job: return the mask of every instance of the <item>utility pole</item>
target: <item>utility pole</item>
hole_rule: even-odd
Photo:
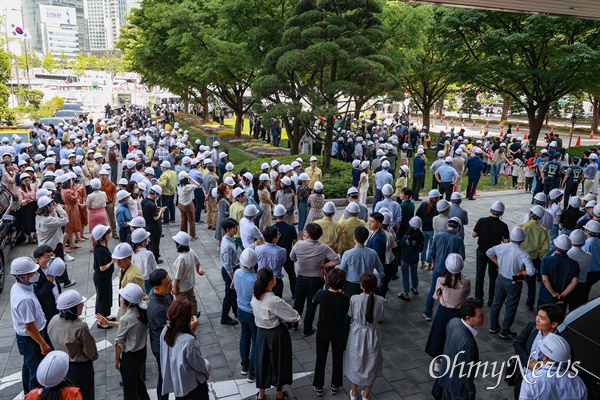
[[[28,56],[28,51],[27,38],[23,38],[24,44],[25,57],[26,65],[26,71],[28,87],[28,90],[31,90],[30,77],[29,69]],[[22,28],[25,32],[24,15],[23,5],[22,4],[20,9],[11,9],[14,11],[20,11],[22,19]]]

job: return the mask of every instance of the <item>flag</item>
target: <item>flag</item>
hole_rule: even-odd
[[[13,36],[19,38],[23,38],[28,39],[29,37],[29,35],[27,31],[26,31],[21,27],[14,24],[12,24],[11,27]]]

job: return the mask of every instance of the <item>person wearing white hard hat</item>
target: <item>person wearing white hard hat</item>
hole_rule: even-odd
[[[283,278],[283,269],[287,260],[287,253],[285,249],[277,245],[281,235],[278,228],[275,226],[269,226],[262,232],[265,240],[265,244],[255,248],[255,253],[257,258],[256,262],[259,270],[266,267],[271,269],[275,276],[277,282],[272,292],[278,297],[283,298],[283,291],[284,287]],[[242,265],[245,265],[243,255],[241,261]]]
[[[542,279],[538,296],[538,307],[542,304],[556,304],[566,313],[567,306],[569,302],[571,294],[577,285],[580,271],[577,261],[573,260],[568,257],[567,253],[572,247],[571,241],[567,235],[559,235],[554,240],[555,251],[553,255],[545,257],[542,261],[540,271]]]
[[[103,326],[108,325],[119,328],[115,340],[115,369],[120,371],[123,388],[123,397],[127,399],[148,399],[147,389],[143,378],[147,354],[146,346],[148,333],[147,325],[148,321],[146,309],[147,307],[146,296],[141,286],[130,282],[123,285],[119,292],[119,301],[122,312],[122,316],[118,322],[109,321],[101,315],[97,315],[98,323]],[[114,256],[117,252],[117,248],[128,244],[122,243],[115,248]]]
[[[88,225],[90,235],[95,226],[99,224],[104,225],[108,225],[108,217],[106,211],[108,200],[106,193],[100,190],[102,185],[100,179],[93,178],[90,183],[93,192],[89,194],[86,199],[86,206],[89,212]]]
[[[388,160],[384,160],[381,164],[381,169],[373,175],[374,179],[375,189],[373,200],[373,211],[374,213],[378,202],[382,199],[382,189],[386,184],[393,185],[393,175],[389,172],[390,164]]]
[[[22,220],[22,227],[24,232],[28,239],[28,244],[35,244],[36,230],[35,212],[37,208],[36,200],[36,185],[32,182],[31,177],[27,172],[20,174],[20,183],[17,192],[18,199],[20,207],[19,214]]]
[[[232,187],[225,183],[220,183],[216,189],[217,195],[216,202],[217,200],[217,214],[215,232],[214,237],[217,242],[217,250],[219,250],[221,245],[221,241],[225,233],[222,227],[223,221],[230,217],[230,212]]]
[[[10,274],[17,278],[10,291],[10,305],[13,327],[15,331],[19,352],[23,357],[22,378],[23,392],[27,393],[38,386],[38,382],[36,378],[36,369],[46,354],[51,351],[50,340],[46,331],[47,320],[40,304],[34,292],[34,285],[39,279],[38,266],[30,257],[18,257],[11,262]]]
[[[189,300],[192,304],[192,313],[197,314],[197,300],[194,292],[195,280],[195,273],[203,277],[205,271],[201,268],[199,258],[195,252],[190,248],[190,237],[186,232],[180,231],[173,237],[176,249],[179,254],[173,265],[175,271],[173,277],[173,293],[176,299],[183,300]]]
[[[365,221],[358,218],[360,212],[360,208],[357,202],[350,202],[345,209],[345,214],[347,214],[347,218],[343,218],[339,220],[341,228],[343,240],[342,245],[340,252],[343,255],[344,252],[349,250],[354,247],[354,232],[357,227],[365,227]]]
[[[536,274],[530,274],[524,278],[527,283],[528,293],[526,302],[526,306],[529,311],[533,311],[536,295],[536,290],[537,282],[536,277],[539,272],[542,260],[548,253],[550,246],[548,230],[542,226],[540,222],[546,213],[542,206],[536,205],[530,209],[528,222],[519,225],[523,230],[527,236],[521,245],[522,250],[527,252],[536,270]]]
[[[317,167],[317,157],[313,156],[310,159],[310,166],[306,168],[304,172],[308,175],[309,179],[308,188],[313,189],[316,182],[321,182],[323,177],[321,169]]]
[[[194,201],[194,193],[200,186],[199,182],[191,178],[190,174],[184,171],[181,171],[178,176],[177,194],[178,196],[178,207],[181,215],[180,230],[190,234],[192,240],[197,240],[195,218],[196,213]],[[189,232],[188,229],[188,224],[189,226]]]
[[[418,280],[417,267],[419,260],[419,256],[422,251],[424,242],[424,237],[421,230],[422,222],[419,217],[411,217],[408,223],[408,227],[401,238],[399,243],[400,251],[400,258],[402,279],[404,292],[399,294],[398,298],[405,301],[410,301],[409,290],[409,272],[411,280],[410,292],[416,295],[419,295],[418,286]]]
[[[347,199],[349,203],[356,203],[359,208],[359,212],[357,216],[358,218],[366,223],[368,221],[369,215],[368,209],[366,205],[359,200],[360,195],[358,190],[354,187],[350,187],[347,191]],[[348,218],[349,216],[348,212],[345,210],[343,215],[340,220],[340,221]]]
[[[548,231],[550,242],[550,247],[549,251],[547,255],[551,255],[554,251],[554,245],[553,241],[559,234],[559,226],[561,225],[562,217],[562,211],[560,207],[560,203],[562,199],[563,195],[562,190],[554,188],[550,191],[547,197],[547,201],[544,206],[546,213],[552,218],[552,223]]]
[[[451,206],[449,202],[441,198],[436,204],[437,215],[433,217],[432,221],[432,225],[434,233],[434,237],[439,233],[447,230],[447,223],[449,219],[448,215],[450,211]]]
[[[255,248],[255,241],[259,241],[260,243],[264,243],[265,239],[256,225],[255,225],[254,221],[257,217],[258,219],[259,211],[255,205],[251,204],[246,206],[244,210],[244,216],[239,223],[240,235],[242,243],[244,249],[247,248]]]
[[[323,207],[325,202],[325,198],[323,192],[324,185],[319,181],[314,183],[313,192],[308,198],[307,204],[308,208],[308,213],[307,217],[306,224],[310,224],[316,220],[324,218]],[[286,222],[291,223],[291,220],[286,219]]]
[[[204,192],[205,201],[206,217],[207,229],[212,230],[216,229],[216,225],[218,213],[217,204],[217,199],[211,195],[213,189],[217,188],[218,185],[217,180],[217,175],[215,171],[215,165],[211,163],[207,165],[207,173],[204,174],[202,187]]]
[[[238,222],[231,218],[227,218],[222,223],[222,229],[224,233],[221,247],[219,252],[221,264],[221,273],[225,286],[225,295],[223,299],[221,318],[221,324],[228,325],[235,325],[239,322],[229,316],[229,311],[233,310],[234,315],[237,314],[237,309],[236,292],[231,289],[231,283],[236,269],[239,268],[239,260],[234,237],[238,230]],[[255,229],[257,227],[250,221],[250,222]],[[247,248],[250,246],[244,246]]]
[[[158,207],[157,202],[162,193],[162,188],[158,185],[152,185],[148,191],[148,195],[142,201],[141,205],[143,217],[145,221],[145,229],[151,234],[150,249],[154,255],[157,264],[162,264],[163,260],[159,259],[160,253],[160,238],[162,234],[162,220],[165,207]]]
[[[459,175],[457,171],[451,166],[452,162],[452,157],[446,157],[443,164],[440,165],[435,171],[434,178],[439,184],[439,189],[442,195],[445,195],[446,200],[450,202],[451,195],[453,191],[454,187],[458,181]]]
[[[496,281],[495,294],[491,308],[490,319],[490,327],[489,331],[492,335],[500,332],[500,337],[504,339],[515,339],[518,335],[510,330],[515,318],[522,290],[522,284],[523,276],[530,276],[535,280],[536,270],[530,256],[521,246],[529,235],[519,225],[510,230],[510,242],[497,245],[489,248],[486,254],[494,264],[498,265],[498,277]],[[503,323],[501,328],[499,321],[500,313],[503,304],[507,305]]]
[[[484,301],[484,282],[487,269],[489,283],[488,298],[487,305],[491,306],[494,299],[496,279],[498,275],[498,269],[486,254],[487,250],[492,247],[510,241],[508,225],[500,219],[505,210],[504,203],[497,201],[492,204],[490,211],[490,216],[480,218],[475,225],[472,232],[472,237],[477,239],[478,246],[476,250],[476,269],[475,298]]]
[[[598,156],[596,153],[591,153],[589,156],[589,161],[583,170],[583,193],[584,195],[592,192],[593,187],[595,182],[595,178],[598,172],[598,166],[597,162]]]
[[[357,188],[359,192],[359,201],[363,204],[367,203],[366,202],[369,186],[369,180],[368,173],[370,165],[369,161],[362,161],[360,164],[360,176]]]
[[[598,238],[600,234],[600,223],[596,219],[587,221],[583,228],[588,237],[582,250],[589,252],[592,256],[592,261],[589,268],[586,279],[586,290],[585,301],[588,300],[592,287],[600,280],[600,241]]]
[[[244,203],[246,202],[247,198],[246,192],[241,187],[235,187],[232,192],[232,197],[234,200],[229,209],[229,214],[230,218],[234,219],[239,224],[244,216]],[[243,251],[243,247],[241,239],[239,229],[235,236],[236,246]]]
[[[24,397],[27,400],[53,399],[60,399],[83,400],[83,391],[67,378],[70,371],[69,355],[63,351],[59,350],[53,350],[40,363],[36,372],[37,379],[39,382],[39,387],[32,388],[30,392],[26,393]]]
[[[445,152],[442,150],[438,150],[436,154],[437,157],[435,161],[434,160],[429,168],[429,172],[431,173],[432,177],[432,189],[438,189],[439,185],[439,182],[437,178],[436,180],[436,174],[438,169],[445,164]]]
[[[584,214],[581,208],[581,199],[576,195],[574,196],[570,196],[569,201],[566,207],[562,210],[561,217],[561,222],[559,226],[560,233],[563,234],[569,235],[572,231],[576,229],[577,222]]]
[[[564,203],[563,208],[566,209],[569,203],[569,197],[577,195],[577,190],[579,186],[583,179],[583,168],[579,164],[581,160],[580,158],[575,156],[571,160],[571,165],[565,169],[564,178],[562,179],[561,186],[565,188],[564,193]]]
[[[112,255],[115,264],[119,270],[118,276],[119,280],[119,289],[123,288],[130,283],[136,283],[144,293],[144,281],[142,273],[136,265],[132,263],[132,258],[134,253],[130,243],[119,243],[114,249]],[[124,315],[125,310],[121,304],[120,311],[120,316]]]
[[[567,252],[568,257],[578,263],[580,274],[579,272],[578,283],[570,296],[568,305],[570,312],[582,305],[587,300],[586,291],[586,284],[588,271],[592,260],[592,255],[583,249],[584,246],[588,237],[584,231],[580,229],[576,229],[571,232],[569,236],[572,245],[571,249]]]
[[[151,291],[152,287],[149,283],[149,277],[151,273],[157,269],[157,264],[153,254],[147,247],[149,242],[150,233],[143,228],[137,228],[131,232],[130,241],[135,254],[132,257],[132,263],[136,265],[140,270],[144,279],[145,291],[148,295]]]
[[[376,270],[380,277],[385,277],[384,267],[377,252],[374,249],[366,247],[365,245],[369,237],[369,230],[365,227],[357,227],[354,231],[353,237],[354,247],[343,254],[339,268],[347,273],[345,289],[344,292],[347,296],[351,297],[362,292],[360,283],[363,273],[372,273]]]
[[[437,189],[434,189],[428,192],[428,202],[422,202],[417,210],[416,209],[415,215],[421,219],[422,223],[422,232],[424,236],[424,243],[420,258],[421,262],[420,268],[424,269],[429,267],[431,263],[431,255],[429,248],[434,235],[433,220],[437,213],[436,203],[440,200],[441,195]]]
[[[527,375],[522,384],[519,396],[519,399],[588,399],[588,391],[585,384],[581,378],[569,370],[572,361],[571,356],[572,352],[569,343],[563,338],[555,333],[549,333],[540,340],[538,345],[539,351],[539,360],[535,368],[527,371]]]
[[[62,289],[57,277],[65,274],[65,263],[61,258],[55,257],[51,248],[46,245],[42,245],[34,250],[33,256],[40,268],[38,270],[39,278],[34,287],[35,294],[41,306],[47,321],[49,321],[57,314],[56,301]]]
[[[106,225],[96,225],[91,233],[94,253],[93,280],[96,291],[95,313],[103,316],[114,322],[115,318],[110,317],[113,298],[112,297],[112,277],[114,270],[114,261],[111,253],[107,246],[110,239],[111,229]],[[99,329],[106,329],[111,328],[98,325]]]
[[[439,367],[441,363],[439,356],[443,354],[446,337],[446,329],[449,321],[454,318],[461,318],[461,307],[471,293],[471,281],[462,275],[464,264],[462,256],[456,253],[449,253],[445,261],[446,273],[437,279],[434,297],[435,300],[439,300],[439,305],[429,333],[428,339],[425,348],[425,352],[434,359],[434,371],[439,373]]]
[[[374,207],[374,212],[380,212],[381,209],[385,207],[389,210],[391,214],[391,219],[390,226],[396,233],[400,225],[402,218],[402,211],[400,205],[397,201],[392,200],[393,188],[391,184],[384,184],[381,191],[383,199],[377,203]]]
[[[259,177],[259,183],[257,189],[258,194],[259,206],[263,211],[259,221],[259,230],[262,231],[267,227],[272,224],[271,218],[271,214],[272,210],[275,206],[274,202],[273,204],[271,193],[269,191],[269,184],[270,178],[268,174],[262,173]]]
[[[396,179],[395,187],[395,191],[394,193],[396,197],[396,200],[400,205],[401,201],[401,197],[402,189],[408,186],[408,180],[410,171],[408,165],[401,165],[398,171],[398,175]]]
[[[178,178],[175,171],[170,168],[172,164],[168,161],[163,161],[161,165],[161,170],[162,172],[156,184],[162,188],[161,200],[165,210],[163,214],[164,219],[163,224],[168,225],[173,222],[175,222],[175,208],[174,199],[177,189]]]
[[[543,191],[547,196],[551,190],[560,187],[560,182],[561,174],[563,170],[562,164],[560,162],[561,155],[557,151],[551,156],[551,160],[546,163],[543,169],[540,170],[542,185],[543,183]]]
[[[124,190],[119,190],[116,195],[116,199],[119,205],[116,211],[116,217],[117,225],[119,229],[119,236],[121,243],[126,242],[129,235],[130,230],[128,226],[128,222],[132,220],[132,216],[128,205],[128,201],[131,195],[128,191]]]
[[[333,202],[326,202],[323,207],[323,218],[313,221],[315,223],[321,226],[323,233],[318,241],[329,247],[337,253],[343,253],[343,242],[344,238],[342,228],[339,222],[334,221],[333,217],[336,211],[336,208]]]
[[[83,399],[94,399],[94,371],[93,362],[98,359],[98,353],[95,341],[86,323],[80,319],[84,308],[84,304],[87,299],[75,290],[66,290],[58,296],[56,307],[59,313],[52,318],[48,324],[48,334],[53,344],[55,351],[64,351],[69,357],[67,378],[71,383],[80,388]]]

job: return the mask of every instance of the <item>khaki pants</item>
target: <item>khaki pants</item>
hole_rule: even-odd
[[[461,174],[460,173],[456,184],[455,186],[456,190],[456,191],[461,192],[462,183],[462,179],[463,175]]]
[[[211,197],[209,197],[206,201],[207,226],[209,228],[215,228],[216,224],[218,211],[217,204],[217,200]]]
[[[192,304],[192,314],[195,315],[197,314],[197,301],[194,292],[194,288],[191,289],[186,291],[182,291],[178,293],[180,294],[175,295],[175,298],[179,300],[189,300]]]
[[[105,208],[106,212],[107,212],[111,230],[113,234],[118,234],[116,221],[114,208],[114,204],[112,203],[107,203],[106,207]]]
[[[192,201],[191,203],[185,206],[180,203],[178,205],[181,215],[180,230],[187,233],[192,237],[196,237],[195,216],[195,207]],[[188,230],[188,222],[189,224],[189,233]]]
[[[594,185],[594,179],[585,179],[584,184],[584,196],[592,191],[592,189]]]

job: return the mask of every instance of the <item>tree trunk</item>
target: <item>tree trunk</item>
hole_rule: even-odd
[[[356,100],[355,98],[355,103],[354,118],[356,118],[358,120],[360,116],[360,113],[364,105],[366,104],[367,100]]]
[[[508,113],[512,104],[514,100],[512,97],[508,96],[504,96],[503,99],[503,106],[501,114],[501,121],[507,121],[508,119]]]
[[[423,110],[423,120],[422,122],[423,126],[426,126],[428,130],[430,127],[430,117],[431,105],[427,104],[423,104],[422,108]]]
[[[438,113],[440,116],[441,117],[445,115],[444,110],[444,96],[441,96],[438,103]]]
[[[184,103],[184,113],[185,115],[189,115],[189,100],[185,100]]]
[[[549,103],[538,103],[537,114],[535,108],[528,108],[526,109],[528,117],[530,131],[529,132],[529,140],[532,145],[537,146],[538,138],[543,126],[545,118],[548,112],[549,108]]]
[[[592,118],[591,129],[595,132],[597,132],[600,120],[600,97],[594,97],[592,100],[592,106],[593,104],[592,113],[593,111]]]
[[[294,116],[294,124],[292,128],[287,117],[283,119],[283,125],[285,126],[288,136],[288,142],[291,155],[299,154],[299,143],[303,135],[300,131],[300,124],[298,118]],[[293,127],[293,135],[291,133]]]
[[[203,87],[201,90],[201,95],[203,111],[202,120],[203,118],[203,124],[205,124],[209,122],[209,106],[208,101],[209,93],[207,88]]]
[[[243,119],[243,112],[241,106],[239,110],[234,110],[235,120],[234,133],[234,137],[237,138],[241,137],[242,131],[243,125],[242,127]]]
[[[323,175],[329,177],[330,171],[331,156],[331,152],[334,129],[334,119],[333,114],[327,118],[326,124],[327,124],[326,128],[326,132],[325,141],[323,148]]]

